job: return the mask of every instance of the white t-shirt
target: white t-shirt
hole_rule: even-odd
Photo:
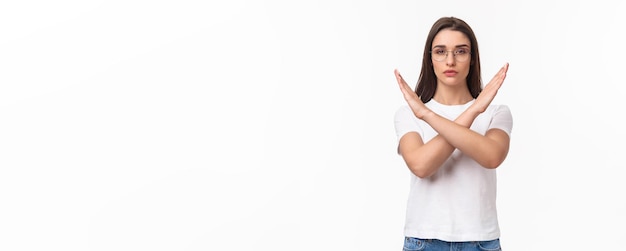
[[[486,169],[456,148],[452,154],[433,176],[423,179],[411,174],[410,189],[407,206],[405,228],[404,232],[405,236],[427,239],[438,239],[446,241],[480,241],[498,239],[500,235],[496,206],[496,169]],[[512,116],[508,107],[504,105],[491,105],[475,119],[470,129],[484,135],[489,129],[496,128],[501,129],[510,135],[512,128]],[[414,116],[410,108],[406,105],[399,108],[395,115],[395,126],[398,142],[403,135],[409,132],[417,132],[425,143],[430,140],[438,134],[430,125]],[[432,99],[425,105],[438,114],[453,121],[475,101],[462,105],[443,105]]]

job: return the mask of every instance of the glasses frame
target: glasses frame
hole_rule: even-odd
[[[433,60],[437,62],[445,62],[449,54],[449,52],[453,52],[452,54],[454,60],[462,63],[467,61],[467,60],[471,59],[471,49],[467,52],[468,58],[464,60],[460,60],[456,58],[457,54],[454,52],[456,51],[460,49],[461,48],[458,48],[454,50],[445,50],[445,57],[441,60],[436,60],[433,54],[433,50],[430,50],[431,58]]]

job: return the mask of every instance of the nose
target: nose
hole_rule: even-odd
[[[445,62],[446,60],[446,65],[451,66],[455,65],[456,61],[456,60],[453,53],[447,52],[446,55]]]

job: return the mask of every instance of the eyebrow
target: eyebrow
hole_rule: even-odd
[[[470,46],[466,44],[462,44],[460,45],[456,45],[455,48],[466,47],[470,47]],[[444,45],[436,45],[432,47],[434,48],[432,49],[437,48],[446,48],[446,46]]]

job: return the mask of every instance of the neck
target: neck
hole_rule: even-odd
[[[470,93],[466,85],[461,88],[452,88],[449,86],[443,85],[439,85],[433,97],[437,102],[446,105],[461,105],[470,102],[473,98]]]

